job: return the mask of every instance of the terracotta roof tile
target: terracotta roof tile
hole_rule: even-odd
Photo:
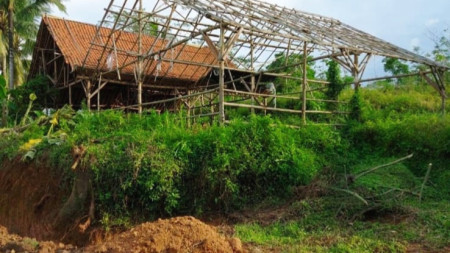
[[[82,67],[85,59],[92,42],[96,34],[97,27],[93,25],[54,17],[44,16],[43,21],[65,58],[67,64],[69,64],[73,67]],[[143,72],[147,76],[163,76],[191,81],[196,81],[204,77],[210,71],[210,67],[200,67],[196,65],[177,63],[162,61],[160,70],[157,69],[157,59],[152,59],[143,65],[147,67]],[[198,47],[190,45],[180,45],[171,50],[167,51],[165,59],[171,59],[175,58],[180,61],[188,62],[203,63],[217,66],[218,64],[215,56],[208,47]],[[137,60],[134,56],[127,56],[127,52],[137,52],[137,34],[121,31],[117,31],[114,35],[116,42],[118,65],[122,66]],[[109,56],[114,70],[116,66],[114,50],[109,49],[102,55],[103,46],[93,46],[86,61],[85,67],[92,70],[96,70],[98,64],[101,71],[109,71],[108,58]],[[153,44],[155,44],[153,52],[158,51],[163,48],[169,43],[167,40],[159,39],[154,43],[156,38],[145,34],[143,37],[143,52],[148,52]],[[101,36],[94,41],[94,44],[101,44],[105,43],[111,30],[103,27],[100,31]],[[135,63],[122,69],[120,74],[134,75],[135,69]],[[113,47],[112,39],[107,45]]]

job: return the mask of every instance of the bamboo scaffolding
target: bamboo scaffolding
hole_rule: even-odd
[[[162,105],[169,110],[167,103],[175,102],[187,105],[189,116],[195,119],[198,115],[215,116],[218,112],[220,124],[226,122],[225,107],[245,107],[254,110],[287,112],[291,109],[273,108],[266,105],[277,98],[301,101],[302,110],[291,110],[292,114],[301,114],[302,123],[306,125],[308,113],[340,114],[346,112],[314,111],[308,110],[307,101],[330,103],[342,103],[346,102],[315,98],[315,93],[327,89],[328,80],[309,80],[307,74],[307,65],[312,62],[328,59],[333,59],[353,74],[355,89],[359,89],[360,83],[419,75],[440,93],[444,110],[446,96],[444,74],[449,68],[429,59],[398,47],[331,18],[287,8],[257,0],[203,0],[199,1],[185,0],[158,0],[149,13],[143,9],[143,0],[111,0],[87,48],[73,33],[73,25],[64,20],[64,26],[69,35],[69,39],[78,53],[84,56],[81,62],[69,62],[61,52],[57,51],[57,41],[50,38],[55,35],[48,30],[40,30],[33,58],[39,63],[30,67],[30,73],[36,73],[43,70],[57,89],[67,89],[69,104],[80,98],[80,88],[84,90],[89,109],[96,95],[97,110],[106,105],[107,93],[101,91],[119,88],[115,95],[127,97],[121,105],[127,104],[126,108],[142,112],[144,106]],[[364,72],[373,56],[393,57],[426,65],[431,70],[412,74],[363,79]],[[298,81],[301,91],[296,98],[286,95],[264,94],[256,93],[261,84],[276,78]],[[291,55],[304,55],[301,62],[288,63]],[[285,56],[284,64],[277,68],[268,68],[271,62],[279,61]],[[288,70],[297,67],[302,70],[302,77],[293,76]],[[108,54],[116,59],[113,67],[105,68]],[[157,26],[149,35],[144,27]],[[226,101],[225,95],[234,96],[235,102]],[[251,99],[251,105],[237,103]],[[163,99],[176,94],[177,98]],[[210,53],[205,53],[205,48],[210,49]],[[131,31],[135,36],[128,36]],[[122,89],[119,85],[127,87]]]

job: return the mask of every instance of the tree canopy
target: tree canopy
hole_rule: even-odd
[[[60,10],[65,12],[65,7],[61,0],[0,0],[0,62],[4,76],[7,78],[8,69],[7,62],[9,47],[9,33],[12,32],[14,59],[14,74],[15,72],[14,82],[16,86],[22,84],[25,78],[29,65],[30,57],[33,50],[35,41],[39,26],[39,20],[40,16],[51,11],[51,7],[54,6]],[[13,30],[9,30],[9,24],[8,20],[11,13],[13,14]]]

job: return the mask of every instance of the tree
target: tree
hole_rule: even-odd
[[[33,50],[36,36],[38,29],[38,24],[36,21],[42,14],[50,12],[51,6],[56,6],[60,11],[65,11],[65,7],[62,3],[62,0],[0,0],[0,61],[2,73],[9,84],[9,90],[13,89],[14,87],[23,83],[29,66],[30,57]],[[7,106],[3,106],[3,123],[7,115]]]
[[[395,76],[399,75],[406,74],[410,73],[409,66],[407,64],[396,58],[387,57],[382,60],[382,61],[384,64],[384,69],[385,71],[390,73]],[[397,79],[398,81],[397,80],[398,83],[402,83],[402,79]]]
[[[444,29],[444,33],[440,36],[436,36],[436,39],[433,39],[435,44],[434,50],[432,52],[433,56],[436,62],[437,61],[443,63],[449,66],[450,66],[450,32],[448,28]]]
[[[327,80],[329,83],[328,88],[325,93],[325,94],[329,100],[337,100],[340,94],[347,84],[342,78],[341,76],[341,72],[339,64],[335,61],[328,61],[327,63],[328,69],[326,73]],[[336,110],[338,104],[334,103],[329,103],[327,106],[329,110]]]
[[[50,12],[52,6],[56,6],[60,11],[65,11],[65,7],[62,3],[62,0],[0,0],[0,55],[3,74],[8,81],[10,90],[14,86],[20,85],[24,81],[29,65],[29,60],[34,47],[35,40],[39,26],[36,21],[42,14]]]
[[[409,71],[409,66],[401,61],[401,60],[395,58],[387,57],[388,58],[384,58],[382,61],[384,64],[384,70],[387,72],[391,73],[392,75],[396,75],[407,74],[411,71]]]
[[[123,28],[124,31],[135,33],[138,33],[140,28],[139,23],[138,12],[124,11],[122,15],[119,16],[118,14],[114,13],[109,16],[111,19],[116,20],[118,19],[118,29]],[[142,33],[146,35],[154,36],[158,36],[158,26],[156,22],[152,22],[152,18],[144,16],[142,19]],[[143,8],[143,13],[145,10]]]
[[[275,55],[275,60],[268,65],[266,69],[270,72],[281,73],[285,73],[289,74],[294,77],[298,77],[299,78],[303,76],[302,73],[303,54],[292,54],[287,57],[284,53],[279,53]],[[294,90],[300,87],[300,82],[297,80],[288,79],[284,78],[277,78],[276,82],[278,86],[277,88],[279,92],[289,92]],[[310,62],[307,65],[307,79],[314,79],[316,73],[313,67],[315,62]],[[313,57],[308,57],[309,60]]]

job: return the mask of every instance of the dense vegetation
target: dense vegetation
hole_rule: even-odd
[[[434,90],[417,78],[379,82],[360,89],[356,94],[350,87],[351,79],[343,77],[337,64],[330,60],[325,76],[331,83],[325,92],[314,92],[314,98],[349,101],[346,105],[309,100],[308,109],[350,111],[350,115],[309,115],[308,126],[292,127],[300,123],[300,117],[286,114],[270,114],[266,116],[261,112],[251,115],[248,110],[239,109],[227,111],[230,123],[223,127],[209,120],[187,125],[184,113],[161,115],[151,111],[141,116],[112,110],[92,113],[85,110],[74,111],[67,106],[49,115],[41,110],[50,105],[55,93],[44,76],[34,79],[7,93],[5,80],[0,77],[0,101],[7,106],[9,116],[4,124],[12,127],[0,129],[0,162],[21,158],[23,162],[44,163],[56,170],[64,171],[67,181],[62,187],[68,189],[75,183],[80,171],[88,171],[92,186],[89,190],[94,198],[97,222],[106,227],[123,226],[158,217],[187,214],[204,215],[218,212],[228,214],[249,209],[264,212],[274,208],[279,218],[262,221],[255,216],[250,222],[238,220],[235,226],[236,234],[246,242],[280,251],[383,252],[403,252],[411,243],[434,249],[442,249],[450,244],[449,204],[450,198],[450,117],[440,113],[441,100]],[[298,92],[298,85],[290,80],[276,79],[279,92]],[[401,62],[386,58],[385,65],[387,71],[405,73],[409,71]],[[302,60],[302,55],[294,55],[289,58],[273,62],[268,68],[275,70],[286,61],[294,65]],[[301,108],[301,102],[279,99],[276,103],[285,108]],[[412,158],[384,167],[375,167],[411,154]],[[313,66],[308,67],[308,78],[316,78]],[[300,77],[301,70],[294,67],[288,70]],[[339,126],[314,124],[318,122],[340,123]]]
[[[142,116],[115,111],[92,113],[64,108],[50,116],[24,109],[30,105],[43,103],[25,95],[27,88],[38,84],[27,84],[16,98],[24,100],[22,107],[17,113],[16,127],[1,130],[0,149],[0,160],[22,157],[24,162],[43,162],[67,173],[69,186],[77,174],[72,169],[74,147],[85,151],[79,168],[90,169],[98,220],[105,226],[125,225],[157,217],[184,214],[200,215],[214,211],[229,213],[251,207],[256,209],[288,202],[289,219],[273,221],[263,227],[258,221],[236,225],[236,233],[245,241],[289,251],[329,251],[378,252],[403,251],[408,244],[419,243],[434,248],[444,247],[450,243],[448,216],[450,189],[450,146],[450,117],[439,113],[440,101],[432,89],[421,84],[402,85],[380,83],[360,90],[360,120],[348,120],[346,125],[341,127],[312,125],[297,129],[283,124],[277,115],[261,116],[237,116],[226,126],[198,124],[188,127],[182,114],[158,114],[150,112]],[[387,168],[377,170],[353,181],[349,179],[374,166],[387,163],[413,153],[413,158]],[[432,163],[431,175],[424,185],[422,201],[418,198],[429,163]],[[393,222],[382,220],[390,214],[405,217],[406,222]],[[352,89],[345,89],[339,97],[348,100],[354,95]],[[48,92],[37,89],[40,97]]]

